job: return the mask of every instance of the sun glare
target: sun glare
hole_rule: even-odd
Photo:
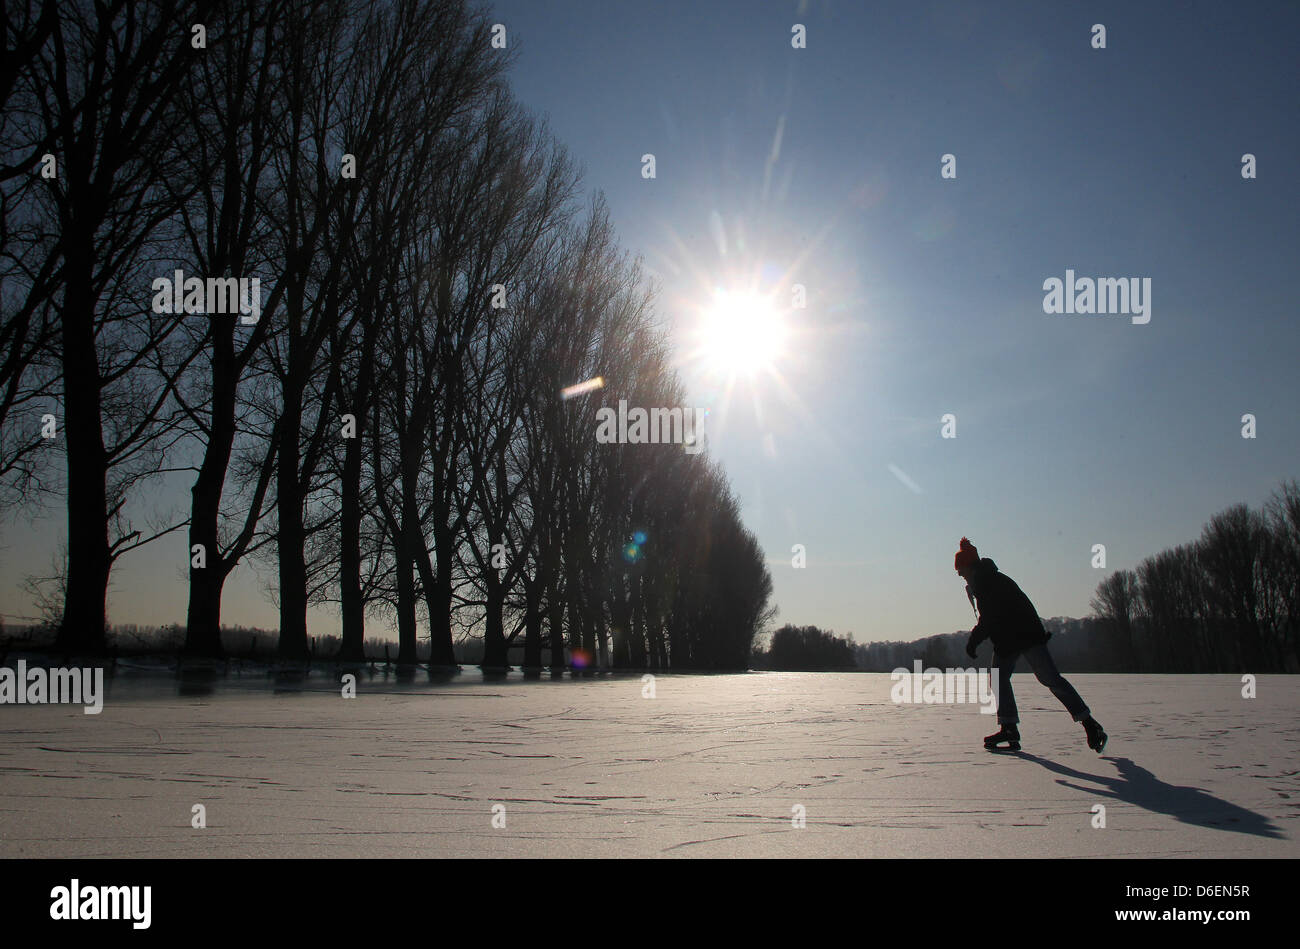
[[[712,306],[704,310],[700,331],[701,355],[705,363],[717,371],[730,375],[751,375],[770,368],[783,352],[786,334],[785,323],[770,298],[754,292],[721,291],[716,294]]]

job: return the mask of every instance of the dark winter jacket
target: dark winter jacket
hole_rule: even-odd
[[[979,620],[971,633],[968,648],[973,649],[986,639],[991,639],[997,654],[1007,656],[1046,642],[1050,635],[1045,629],[1031,601],[1011,578],[999,572],[994,562],[988,558],[982,558],[970,580],[969,588],[976,600]]]

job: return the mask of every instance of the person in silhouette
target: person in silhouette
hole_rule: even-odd
[[[955,559],[955,570],[967,582],[966,595],[977,608],[978,622],[971,632],[966,648],[967,654],[974,660],[979,645],[986,639],[991,639],[994,647],[993,665],[998,671],[998,732],[985,738],[985,747],[995,751],[1005,744],[1009,750],[1019,750],[1018,713],[1010,678],[1020,657],[1024,657],[1040,683],[1047,687],[1084,728],[1088,746],[1101,754],[1108,738],[1078,693],[1059,672],[1045,644],[1050,637],[1028,597],[1011,578],[1000,572],[992,559],[979,557],[977,549],[963,536]]]

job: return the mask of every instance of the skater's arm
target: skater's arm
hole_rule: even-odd
[[[966,652],[972,659],[976,658],[976,651],[978,647],[989,634],[985,626],[983,613],[976,609],[977,622],[971,633],[966,646]],[[971,603],[972,607],[975,607],[975,599],[972,588],[968,583],[966,587],[966,594]]]

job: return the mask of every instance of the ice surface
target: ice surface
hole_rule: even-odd
[[[894,705],[889,675],[765,673],[721,676],[658,676],[650,699],[638,677],[493,683],[467,672],[457,684],[414,691],[363,677],[355,699],[344,699],[322,679],[309,692],[155,696],[115,686],[100,715],[85,715],[79,706],[0,706],[0,857],[362,856],[622,857],[1299,856],[1300,677],[1260,677],[1257,698],[1245,699],[1239,676],[1068,675],[1111,736],[1101,758],[1085,746],[1083,731],[1031,675],[1016,676],[1024,750],[1020,755],[986,753],[980,742],[997,724],[974,705]],[[206,806],[207,829],[190,827],[194,804]],[[505,828],[493,828],[494,805],[504,805]],[[1105,828],[1093,827],[1097,804],[1105,805]],[[792,826],[801,805],[807,826]]]

